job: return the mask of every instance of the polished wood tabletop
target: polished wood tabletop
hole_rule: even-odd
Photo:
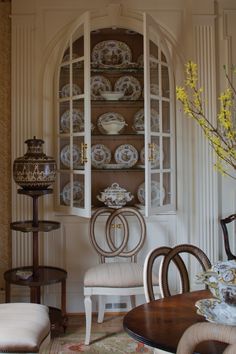
[[[125,331],[133,338],[152,347],[168,351],[172,353],[176,353],[178,343],[184,331],[190,326],[195,323],[205,321],[204,317],[197,314],[195,304],[197,300],[212,297],[211,293],[207,290],[201,290],[172,296],[146,303],[133,309],[125,315],[123,323]],[[196,348],[196,352],[202,354],[221,354],[227,345],[216,341],[209,341],[199,344]]]

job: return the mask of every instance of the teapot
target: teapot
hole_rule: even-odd
[[[97,199],[105,204],[106,206],[117,209],[123,207],[128,202],[132,200],[134,196],[124,188],[120,187],[118,183],[114,183],[109,187],[108,187],[103,191],[100,194],[102,195],[97,195]]]

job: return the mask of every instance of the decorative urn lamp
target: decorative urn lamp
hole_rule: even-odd
[[[27,144],[27,151],[24,156],[15,159],[13,166],[13,177],[15,182],[21,187],[26,190],[40,190],[48,188],[55,180],[56,176],[56,164],[55,160],[51,157],[47,156],[43,151],[43,147],[44,141],[41,139],[37,139],[34,135],[33,139],[29,139],[24,142]]]

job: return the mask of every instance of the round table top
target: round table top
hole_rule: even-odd
[[[212,297],[211,293],[207,290],[201,290],[172,296],[146,303],[131,310],[125,315],[123,323],[125,331],[133,338],[152,347],[168,351],[172,353],[176,353],[178,343],[184,331],[194,323],[206,321],[204,317],[197,314],[195,304],[197,300]],[[221,354],[227,345],[216,341],[209,341],[199,344],[196,348],[197,353],[204,354]]]

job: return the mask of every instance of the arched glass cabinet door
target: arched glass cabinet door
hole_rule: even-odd
[[[78,215],[88,217],[91,215],[91,186],[90,142],[91,138],[90,127],[90,38],[89,13],[86,13],[80,17],[80,21],[71,35],[62,55],[62,59],[58,70],[57,91],[57,150],[58,154],[57,159],[58,170],[57,191],[59,209],[69,215]]]
[[[143,20],[144,70],[144,105],[145,127],[145,181],[144,185],[145,203],[145,215],[147,216],[175,210],[175,159],[174,146],[175,142],[174,127],[174,87],[173,72],[168,48],[165,41],[162,37],[162,31],[150,15],[144,13]]]
[[[127,204],[136,206],[148,216],[174,209],[174,145],[173,78],[168,49],[161,37],[161,30],[152,18],[144,14],[143,33],[137,32],[127,26],[111,26],[90,31],[89,17],[87,13],[81,17],[62,52],[62,57],[58,72],[57,89],[57,135],[58,169],[57,192],[59,209],[68,215],[91,216],[91,203],[95,208],[104,205],[102,200],[98,198],[100,192],[116,183],[133,195],[133,199]],[[107,86],[103,82],[109,82],[111,87],[105,90],[125,90],[122,100],[106,100],[101,96],[96,84]],[[115,116],[125,121],[125,125],[120,132],[107,133],[100,125]],[[91,132],[91,126],[96,129]]]

